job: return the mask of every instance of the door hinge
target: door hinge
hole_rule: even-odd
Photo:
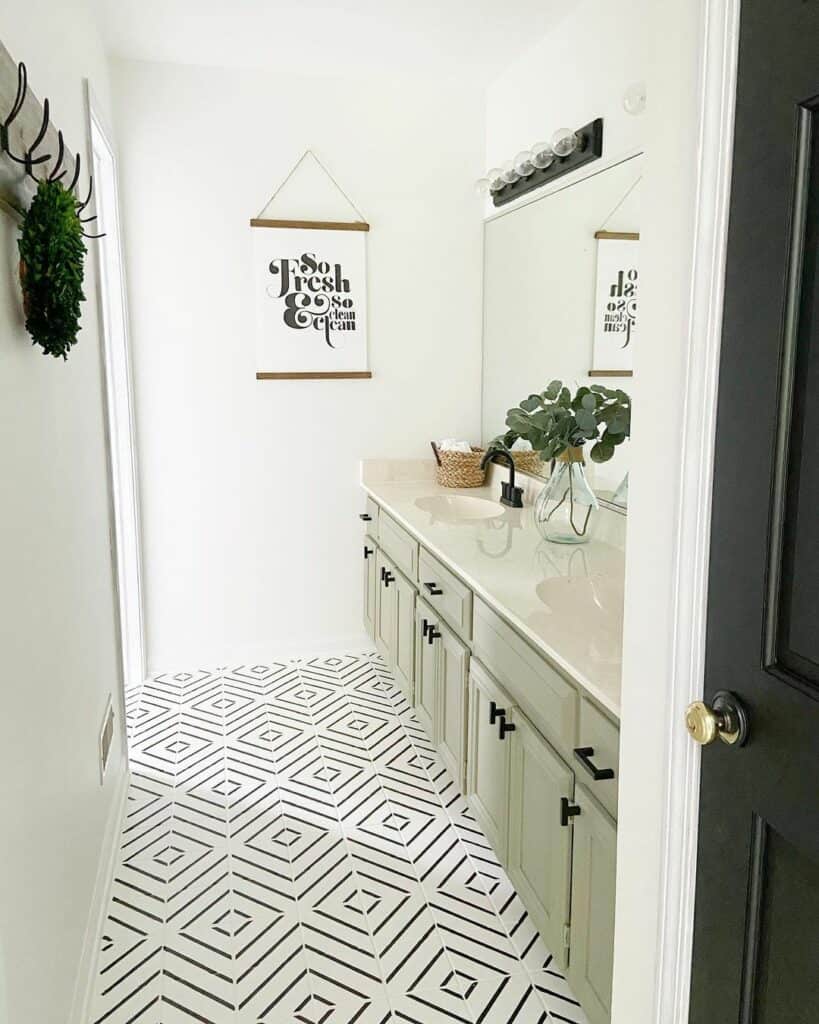
[[[563,930],[563,944],[564,948],[567,952],[570,948],[571,931],[570,924],[565,924]]]

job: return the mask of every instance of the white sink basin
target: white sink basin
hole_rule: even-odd
[[[503,515],[504,509],[499,503],[483,498],[464,495],[435,495],[416,499],[416,506],[431,515],[434,520],[450,523],[469,523],[497,518]]]

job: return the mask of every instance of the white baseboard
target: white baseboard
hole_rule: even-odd
[[[128,766],[125,762],[112,800],[100,849],[100,855],[77,976],[72,1006],[68,1020],[69,1024],[89,1024],[96,977],[100,939],[107,909],[126,806],[130,777]]]

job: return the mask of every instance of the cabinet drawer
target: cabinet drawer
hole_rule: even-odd
[[[471,590],[462,583],[457,577],[425,549],[421,549],[419,560],[419,580],[423,596],[441,615],[464,640],[470,640],[472,635],[472,608],[473,598]]]
[[[378,531],[379,523],[380,508],[371,497],[366,498],[365,512],[361,516],[365,529],[365,534],[377,541],[379,535]]]
[[[378,527],[378,539],[381,546],[384,550],[394,561],[397,567],[414,583],[418,578],[418,562],[419,544],[386,513],[382,511],[379,516]]]
[[[619,728],[587,699],[583,698],[580,703],[580,720],[578,734],[578,747],[574,752],[574,766],[577,776],[613,817],[617,818],[619,762]],[[594,780],[593,769],[615,772],[613,778]]]
[[[536,727],[567,759],[571,761],[577,742],[578,695],[574,687],[534,650],[507,624],[481,600],[476,598],[474,602],[473,643],[474,654],[496,677]]]

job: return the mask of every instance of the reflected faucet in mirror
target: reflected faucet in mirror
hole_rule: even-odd
[[[517,508],[523,508],[523,489],[515,485],[515,467],[513,457],[506,451],[495,449],[487,452],[481,461],[481,469],[485,469],[486,465],[492,461],[505,461],[509,468],[510,474],[509,481],[502,482],[500,502],[508,507]]]

